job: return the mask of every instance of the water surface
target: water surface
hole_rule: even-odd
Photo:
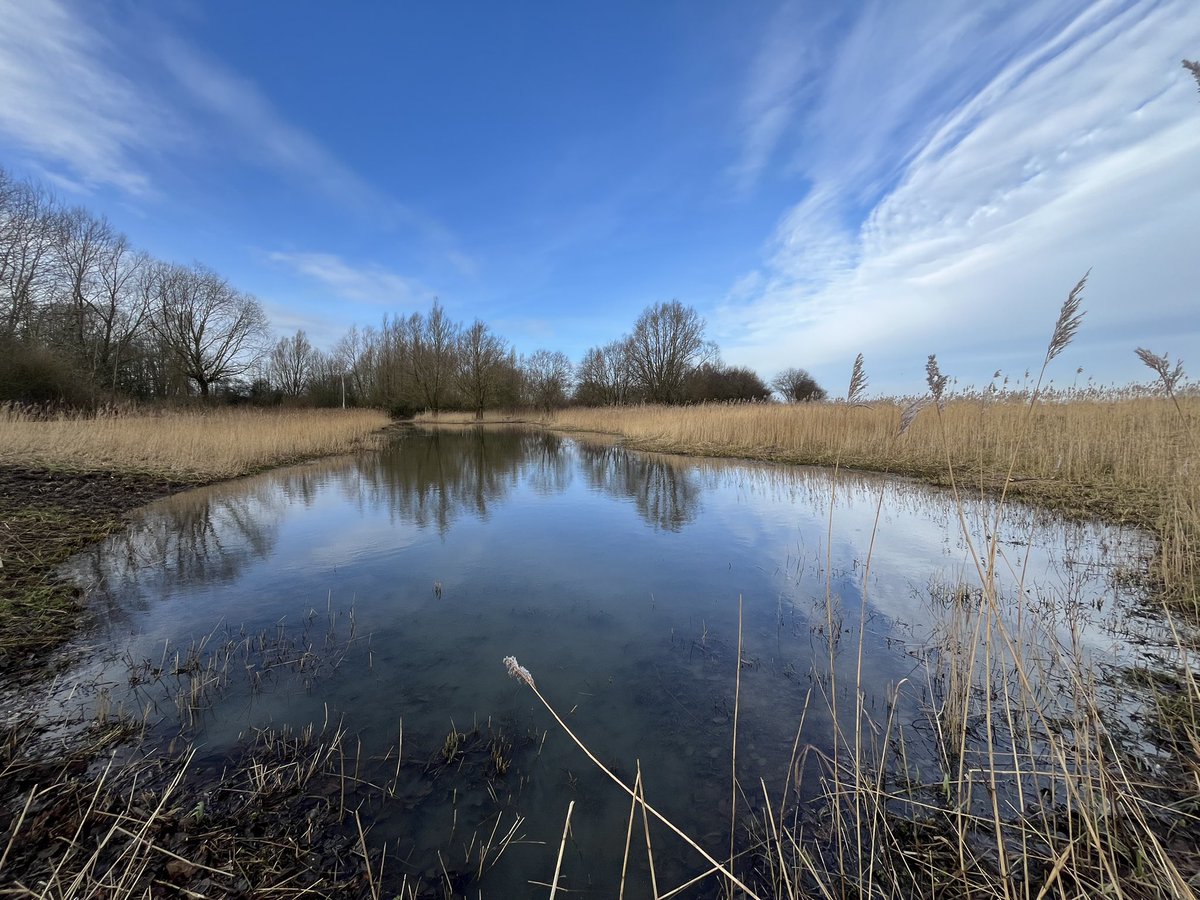
[[[106,703],[143,704],[129,685],[129,665],[159,665],[199,641],[209,648],[253,634],[274,635],[298,652],[336,656],[336,664],[274,672],[262,654],[187,726],[213,759],[236,745],[247,728],[339,720],[361,740],[365,760],[382,760],[403,730],[402,796],[372,813],[375,838],[397,842],[389,858],[433,878],[439,849],[451,867],[479,829],[525,817],[518,843],[471,888],[470,896],[523,896],[551,877],[568,801],[576,801],[564,885],[615,896],[629,810],[628,798],[601,777],[526,688],[507,678],[500,659],[512,654],[531,670],[545,696],[593,751],[631,782],[640,760],[649,800],[717,855],[727,852],[732,731],[740,600],[743,636],[737,763],[751,803],[761,804],[760,775],[778,802],[803,714],[805,743],[830,754],[833,729],[828,703],[831,634],[837,677],[852,685],[860,666],[867,704],[884,711],[899,683],[924,685],[930,676],[927,649],[943,635],[946,601],[963,584],[977,584],[978,552],[994,522],[991,503],[974,499],[960,512],[948,493],[892,479],[800,468],[640,454],[612,444],[531,431],[474,428],[411,431],[381,451],[282,470],[179,495],[149,507],[131,529],[76,560],[72,571],[89,589],[102,626],[94,641],[103,648],[78,676],[102,686]],[[1136,535],[1062,521],[1013,505],[1002,516],[998,582],[1014,616],[1053,617],[1053,639],[1103,663],[1129,654],[1114,618],[1124,605],[1114,573],[1133,565],[1146,544]],[[446,735],[475,727],[511,742],[511,769],[503,777],[478,760],[439,766]],[[656,830],[660,882],[681,882],[703,868],[695,856]],[[899,691],[899,718],[919,726],[926,718],[921,690]],[[180,725],[175,710],[164,706],[150,717],[163,733]],[[646,878],[644,852],[635,859],[634,880]],[[1059,652],[1056,646],[1035,646],[1030,654]]]

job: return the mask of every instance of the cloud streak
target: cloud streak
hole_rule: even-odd
[[[40,162],[69,169],[69,181],[88,187],[109,184],[138,197],[153,193],[152,181],[145,168],[145,158],[159,148],[172,144],[179,127],[168,107],[139,89],[114,63],[116,49],[93,24],[75,15],[67,5],[51,0],[36,3],[0,0],[0,134],[6,135],[17,148]]]
[[[110,185],[137,197],[156,193],[155,173],[164,160],[185,161],[187,168],[213,160],[236,159],[259,170],[284,177],[341,208],[385,228],[405,227],[416,231],[459,271],[471,271],[474,263],[457,245],[454,236],[443,224],[381,192],[344,163],[314,136],[286,119],[254,82],[191,45],[161,21],[139,20],[136,41],[123,18],[105,16],[103,8],[55,0],[0,0],[0,135],[19,148],[51,178],[69,187]]]
[[[1188,313],[1200,268],[1189,238],[1191,211],[1200,206],[1200,108],[1178,58],[1200,42],[1200,10],[1185,0],[1143,1],[1048,9],[1022,5],[1007,19],[982,6],[931,9],[926,3],[871,6],[843,38],[817,100],[799,117],[798,126],[826,151],[802,156],[810,191],[783,214],[757,271],[742,278],[714,319],[728,358],[775,368],[799,364],[839,373],[859,350],[908,375],[891,380],[902,389],[915,389],[918,364],[930,350],[986,374],[1043,342],[1061,297],[1087,268],[1096,266],[1088,297],[1088,328],[1097,344],[1123,333],[1155,337],[1167,332],[1195,348],[1198,325]],[[886,66],[911,53],[920,46],[921,67]],[[1130,363],[1113,377],[1137,370],[1130,350]]]
[[[321,285],[339,298],[382,305],[403,306],[425,301],[432,295],[420,282],[407,278],[378,265],[354,266],[335,254],[315,252],[289,252],[277,251],[266,254],[269,260]]]

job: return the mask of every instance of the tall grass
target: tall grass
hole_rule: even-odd
[[[280,463],[351,450],[388,423],[388,416],[376,410],[291,410],[285,411],[229,410],[167,412],[156,415],[139,414],[40,418],[15,409],[0,410],[0,465],[90,471],[130,471],[177,477],[218,478],[235,476]]]

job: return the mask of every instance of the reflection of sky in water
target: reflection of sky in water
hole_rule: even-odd
[[[831,482],[825,471],[635,454],[613,446],[527,432],[443,430],[432,435],[414,432],[381,453],[278,471],[178,496],[153,506],[132,529],[76,561],[74,568],[108,618],[105,640],[136,658],[159,658],[165,640],[180,646],[223,623],[253,631],[353,607],[358,630],[370,634],[369,668],[363,654],[309,692],[288,690],[226,702],[213,712],[201,737],[213,749],[232,741],[244,725],[321,720],[326,702],[373,752],[395,736],[400,718],[413,754],[434,752],[450,726],[491,719],[520,734],[552,727],[534,699],[504,677],[500,657],[515,653],[593,749],[627,775],[640,757],[654,802],[704,834],[716,826],[704,816],[727,795],[729,735],[739,595],[746,606],[739,751],[747,772],[779,790],[814,666],[822,667],[826,555],[847,628],[838,672],[853,673],[865,563],[870,555],[863,682],[880,702],[900,679],[919,677],[920,665],[908,650],[930,640],[939,615],[928,601],[930,583],[978,583],[950,495],[903,482],[844,473],[839,477],[829,542]],[[1014,505],[1001,526],[1000,584],[1011,604],[1023,569],[1029,600],[1069,592],[1085,610],[1115,611],[1112,567],[1144,548],[1137,537],[1094,527],[1041,522]],[[529,777],[513,795],[532,839],[554,842],[567,797],[580,800],[577,839],[604,847],[587,856],[601,885],[620,869],[608,843],[623,832],[628,806],[593,774],[565,738],[552,732],[541,755],[527,749],[517,762]],[[448,810],[432,802],[392,822],[381,812],[378,833],[400,835],[419,851],[444,842]],[[1096,622],[1084,622],[1079,629],[1094,652],[1108,651],[1115,639]],[[976,540],[990,528],[991,505],[973,501],[965,510]],[[495,814],[479,783],[457,786],[479,817]],[[810,708],[806,740],[827,747],[829,720]],[[545,850],[531,847],[511,865],[543,874]],[[915,699],[903,711],[916,717]]]

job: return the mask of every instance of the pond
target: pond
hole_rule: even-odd
[[[543,695],[594,754],[632,786],[640,765],[647,800],[719,859],[729,855],[732,732],[737,708],[738,835],[766,802],[804,803],[816,781],[792,778],[798,748],[811,760],[835,754],[833,696],[853,713],[856,684],[863,707],[927,735],[953,610],[976,595],[996,512],[993,502],[861,473],[635,453],[609,441],[518,429],[445,428],[407,431],[382,450],[272,472],[178,495],[148,508],[128,530],[73,561],[96,612],[95,652],[71,678],[91,688],[61,694],[59,703],[135,711],[163,741],[180,730],[199,747],[197,767],[214,771],[253,728],[337,724],[352,735],[362,779],[389,783],[389,798],[363,811],[373,841],[388,842],[391,871],[436,882],[451,870],[469,896],[517,897],[544,891],[553,876],[568,803],[575,801],[560,885],[615,897],[625,851],[630,802],[561,730],[531,690],[507,676],[501,660],[511,654],[531,671]],[[999,517],[997,592],[1020,635],[1024,618],[1039,623],[1027,649],[1049,679],[1061,652],[1107,666],[1130,657],[1121,616],[1132,604],[1122,573],[1136,569],[1148,543],[1138,534],[1068,523],[1011,503]],[[698,855],[658,826],[651,830],[660,893],[708,868]],[[154,677],[191,666],[222,672],[213,689],[170,702],[149,690]],[[650,872],[640,822],[627,876],[641,897]],[[712,879],[682,896],[715,896]],[[484,840],[494,848],[481,867],[472,862]],[[935,753],[914,738],[911,753]]]

